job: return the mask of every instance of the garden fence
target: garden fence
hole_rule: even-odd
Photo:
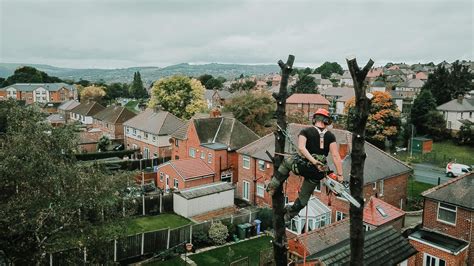
[[[193,243],[193,233],[200,231],[207,235],[212,223],[219,221],[236,226],[242,223],[250,223],[255,220],[259,211],[258,210],[235,216],[233,215],[226,217],[196,224],[190,224],[176,228],[171,229],[169,228],[156,231],[142,233],[116,239],[107,243],[105,246],[100,248],[100,256],[105,261],[112,261],[116,262],[140,256],[160,253],[170,248],[178,246],[183,243]],[[93,254],[84,247],[60,251],[52,253],[48,253],[43,262],[43,264],[55,265],[78,264],[89,262],[91,257],[98,256]]]

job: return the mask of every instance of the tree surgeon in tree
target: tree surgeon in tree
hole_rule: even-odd
[[[272,196],[275,191],[289,176],[290,170],[295,174],[303,176],[304,180],[298,198],[292,206],[286,208],[285,218],[285,222],[289,223],[293,217],[297,215],[307,204],[318,183],[325,177],[328,170],[327,162],[326,158],[330,152],[336,169],[337,181],[342,183],[343,179],[342,164],[335,137],[327,128],[332,122],[329,112],[325,109],[319,108],[313,116],[313,126],[301,130],[298,137],[298,155],[288,157],[283,161],[275,175],[267,186],[267,190]]]

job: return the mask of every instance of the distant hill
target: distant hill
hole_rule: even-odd
[[[0,76],[5,78],[13,74],[14,70],[19,67],[27,65],[38,69],[45,72],[49,75],[58,77],[62,79],[78,80],[83,79],[91,81],[103,80],[107,83],[118,82],[131,82],[133,78],[133,72],[140,71],[142,79],[148,84],[163,77],[179,74],[196,77],[205,74],[210,74],[214,76],[222,76],[228,79],[237,77],[242,74],[247,75],[258,75],[272,73],[278,73],[280,69],[277,65],[249,65],[227,64],[220,64],[216,63],[197,65],[185,63],[168,66],[163,68],[155,67],[135,67],[119,69],[83,69],[63,68],[40,64],[0,63]]]

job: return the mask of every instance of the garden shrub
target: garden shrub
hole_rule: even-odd
[[[216,245],[220,245],[225,244],[227,238],[229,234],[228,232],[228,228],[223,224],[219,221],[218,222],[214,222],[211,226],[209,230],[209,237],[213,242]]]
[[[257,220],[258,218],[261,222],[260,229],[261,231],[266,230],[272,228],[273,224],[273,214],[272,209],[268,208],[261,208],[258,213],[257,216]]]
[[[197,231],[192,233],[192,239],[193,247],[197,249],[209,246],[212,244],[211,241],[206,233],[202,231]]]

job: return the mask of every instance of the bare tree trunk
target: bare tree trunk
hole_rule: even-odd
[[[363,265],[364,251],[363,253],[364,241],[363,212],[364,201],[363,203],[364,165],[366,157],[364,144],[365,142],[365,133],[366,123],[368,118],[370,105],[370,100],[366,95],[365,79],[374,62],[370,59],[364,68],[360,69],[355,58],[347,58],[347,62],[349,70],[353,79],[355,95],[355,108],[354,129],[352,137],[352,147],[351,158],[352,158],[350,178],[350,188],[351,194],[357,201],[361,203],[361,207],[357,208],[351,204],[350,209],[350,234],[351,256],[350,265]]]
[[[285,207],[284,197],[281,185],[276,191],[272,197],[273,217],[274,239],[273,244],[274,258],[276,265],[287,265],[287,252],[285,228],[284,217],[284,205]],[[277,102],[277,108],[276,113],[277,123],[281,129],[286,130],[287,125],[286,120],[285,108],[286,104],[288,80],[290,75],[295,58],[293,55],[289,55],[286,64],[280,59],[278,63],[281,69],[282,75],[280,87],[278,94],[274,93],[273,96]],[[277,130],[275,133],[275,156],[272,160],[274,165],[274,176],[279,174],[278,169],[283,159],[283,155],[285,146],[285,136],[281,130]]]

